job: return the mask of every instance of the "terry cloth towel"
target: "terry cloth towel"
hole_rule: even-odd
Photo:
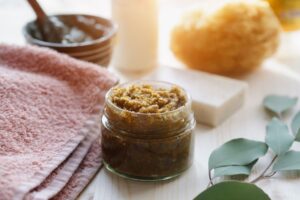
[[[95,174],[102,164],[102,157],[98,156],[101,155],[101,150],[99,141],[95,140],[97,141],[94,141],[87,155],[83,161],[73,175],[68,183],[59,194],[54,197],[53,200],[72,200],[76,198],[87,184],[88,184],[90,180]]]
[[[79,61],[53,51],[36,47],[21,47],[5,45],[0,45],[0,180],[0,199],[6,200],[15,199],[47,199],[53,197],[57,199],[74,199],[85,186],[93,175],[99,168],[101,164],[98,142],[95,142],[100,132],[98,122],[104,101],[105,92],[116,83],[117,79],[106,70],[95,65]],[[74,196],[67,195],[74,192]]]
[[[92,172],[88,174],[82,174],[81,176],[86,180],[85,184],[75,188],[68,189],[67,193],[70,192],[71,194],[65,198],[60,198],[56,197],[55,199],[74,199],[82,190],[99,168],[101,165],[101,156],[100,145],[95,158],[91,160],[92,155],[91,151],[92,149],[91,147],[93,143],[99,144],[100,126],[100,117],[95,118],[95,119],[87,121],[88,122],[85,130],[88,132],[85,138],[65,161],[49,175],[43,183],[26,195],[25,199],[29,200],[32,199],[41,200],[53,198],[54,196],[58,196],[58,193],[70,182],[71,178],[79,167],[83,165],[82,163],[87,162],[84,160],[90,160],[91,165],[94,166]]]

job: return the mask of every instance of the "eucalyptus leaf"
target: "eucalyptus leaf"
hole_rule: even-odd
[[[291,108],[297,104],[298,98],[292,98],[287,96],[273,95],[269,95],[263,99],[263,104],[265,107],[267,109],[275,113],[279,116],[284,112]]]
[[[260,157],[265,155],[268,149],[268,147],[265,143],[257,141],[240,138],[239,138],[227,142],[220,147],[213,151],[209,158],[209,169],[212,170],[212,169],[226,166],[239,165],[246,165],[254,161]]]
[[[294,141],[294,137],[293,136],[289,134],[289,131],[288,126],[276,118],[273,118],[271,122],[267,125],[267,130],[266,139],[265,139],[267,144],[272,150],[276,155],[280,155],[285,153],[289,150],[292,145]]]
[[[296,136],[300,128],[300,110],[294,117],[291,124],[291,127],[294,134]]]
[[[254,200],[252,199],[259,200],[271,200],[265,192],[256,186],[257,185],[242,182],[234,181],[226,181],[217,184],[207,189],[198,195],[194,200]]]
[[[247,165],[241,166],[228,166],[216,168],[214,170],[214,177],[228,176],[241,175],[246,175],[246,176],[250,175],[251,171],[253,167],[256,163],[259,160],[255,160],[255,161]]]
[[[214,177],[228,176],[239,175],[249,175],[251,172],[251,168],[250,168],[247,166],[226,166],[224,167],[220,167],[215,169],[214,172]]]
[[[298,151],[292,151],[292,150],[283,155],[279,156],[278,160],[275,163],[273,167],[273,170],[274,172],[279,171],[285,171],[300,170],[300,152]]]
[[[296,141],[300,142],[300,128],[295,136],[295,141]]]

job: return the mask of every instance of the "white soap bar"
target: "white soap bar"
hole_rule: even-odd
[[[170,82],[178,85],[182,87],[189,92],[192,98],[193,102],[193,109],[197,122],[215,126],[219,125],[221,123],[230,116],[237,110],[240,108],[244,101],[247,87],[248,87],[247,83],[233,79],[201,72],[192,70],[172,68],[170,67],[160,67],[153,73],[149,76],[148,76],[143,79],[150,80],[158,80]]]

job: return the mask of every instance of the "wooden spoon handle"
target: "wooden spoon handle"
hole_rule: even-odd
[[[38,19],[39,23],[43,23],[47,18],[47,16],[43,9],[42,8],[36,0],[27,0],[29,4],[30,4],[36,15]]]

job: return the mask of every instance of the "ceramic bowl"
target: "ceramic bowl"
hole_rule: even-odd
[[[97,16],[76,14],[67,14],[63,15],[54,15],[49,17],[54,17],[58,19],[69,26],[74,27],[78,27],[85,32],[93,36],[93,40],[79,43],[69,43],[65,44],[61,43],[48,42],[41,39],[41,36],[37,30],[38,28],[37,21],[35,20],[28,22],[23,29],[23,33],[27,43],[39,46],[53,49],[59,52],[67,54],[72,57],[82,60],[98,64],[102,66],[108,66],[111,59],[111,56],[117,30],[117,26],[111,20]]]

